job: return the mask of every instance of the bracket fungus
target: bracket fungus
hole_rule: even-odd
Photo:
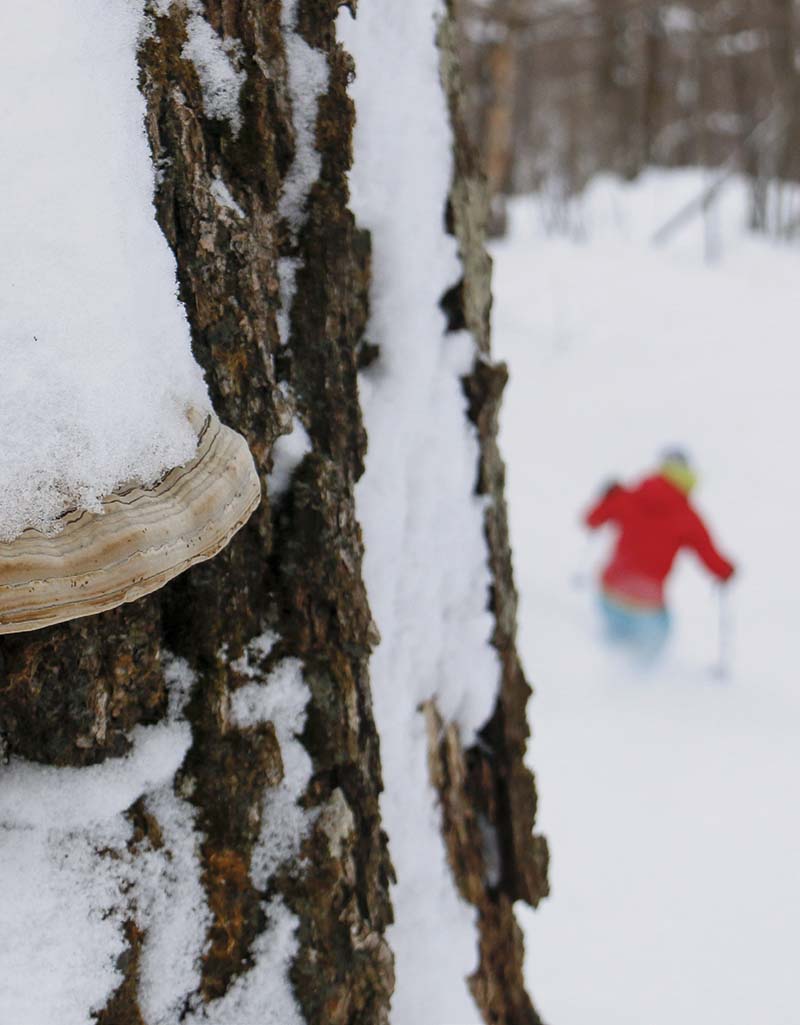
[[[261,501],[261,485],[246,439],[224,425],[211,413],[200,424],[196,455],[182,466],[174,468],[152,487],[127,484],[101,500],[101,511],[69,510],[59,519],[60,532],[51,535],[30,527],[10,542],[0,542],[0,634],[25,632],[109,610],[155,591],[193,565],[215,556],[247,521]]]
[[[139,86],[139,48],[148,23],[142,3],[99,0],[27,0],[0,32],[0,83],[14,92],[14,103],[2,112],[7,153],[0,165],[2,247],[0,263],[0,634],[25,632],[108,610],[154,591],[187,568],[220,552],[259,504],[262,486],[245,439],[214,417],[203,374],[192,353],[189,325],[177,288],[175,258],[154,216],[153,197],[156,175],[146,132],[147,105]]]

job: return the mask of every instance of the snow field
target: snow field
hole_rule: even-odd
[[[548,210],[529,198],[513,204],[511,238],[495,247],[495,347],[512,369],[502,424],[521,611],[521,650],[537,692],[530,711],[535,735],[529,752],[541,794],[540,827],[551,840],[553,896],[533,915],[521,909],[527,932],[530,988],[546,1021],[559,1025],[666,1025],[677,1020],[713,1025],[788,1024],[795,1021],[793,957],[800,893],[795,854],[800,829],[791,798],[800,780],[796,738],[800,708],[793,667],[800,550],[794,540],[799,484],[790,456],[798,425],[796,385],[800,363],[794,328],[797,249],[746,233],[746,189],[736,180],[726,189],[710,226],[718,259],[706,263],[703,224],[691,223],[660,249],[649,242],[655,229],[704,186],[700,172],[649,173],[635,186],[599,180],[570,214],[573,236],[550,236],[542,229]],[[701,471],[696,500],[720,545],[740,567],[728,598],[734,626],[728,679],[710,672],[718,653],[718,604],[714,587],[691,556],[681,557],[670,591],[676,630],[662,664],[644,675],[600,639],[587,573],[603,559],[609,535],[588,543],[577,521],[603,480],[617,476],[627,480],[653,468],[659,450],[685,444]]]

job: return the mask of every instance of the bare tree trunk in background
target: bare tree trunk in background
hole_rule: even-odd
[[[778,204],[774,227],[779,234],[792,238],[800,229],[800,209],[783,207],[783,183],[800,181],[800,71],[797,65],[796,47],[800,25],[797,6],[793,0],[769,0],[768,50],[776,85],[775,105],[784,121],[774,148],[772,172],[775,178]]]
[[[447,227],[457,240],[464,277],[442,301],[452,330],[469,330],[479,352],[472,373],[463,380],[471,420],[479,434],[481,454],[476,480],[476,492],[487,497],[485,528],[492,579],[492,609],[496,622],[493,643],[499,653],[502,669],[496,708],[477,743],[466,749],[455,725],[438,723],[436,709],[426,708],[433,780],[441,795],[445,835],[451,866],[463,897],[475,906],[479,916],[480,962],[470,987],[487,1023],[502,1025],[540,1025],[524,985],[522,933],[514,918],[513,904],[517,899],[535,907],[549,893],[547,841],[533,833],[537,809],[537,794],[533,777],[523,762],[529,732],[525,710],[531,693],[516,649],[517,607],[505,496],[505,469],[498,447],[498,419],[503,390],[508,378],[507,367],[491,362],[491,263],[484,246],[489,203],[478,155],[469,137],[463,110],[464,88],[458,54],[458,34],[453,2],[449,4],[449,17],[440,27],[441,70],[454,133],[454,175],[447,210]]]
[[[490,233],[500,235],[505,234],[505,218],[503,200],[510,190],[512,178],[514,147],[514,114],[517,91],[517,55],[512,34],[507,32],[504,38],[491,46],[487,54],[487,63],[491,86],[492,101],[486,113],[485,137],[486,141],[486,171],[489,191],[492,201]]]
[[[599,122],[605,130],[600,152],[605,166],[626,177],[634,177],[640,168],[641,137],[641,114],[637,88],[635,42],[638,18],[632,16],[628,5],[622,0],[593,0],[595,17],[599,26],[596,92],[599,109],[605,113]]]
[[[453,17],[458,28],[456,44],[470,89],[463,93],[464,116],[474,140],[479,140],[491,203],[488,229],[490,235],[502,235],[505,231],[505,196],[513,191],[514,160],[518,149],[516,136],[518,102],[528,92],[520,82],[520,75],[530,79],[532,69],[524,64],[519,31],[518,0],[496,0],[490,5],[473,7],[471,0],[457,0],[453,7]],[[478,46],[469,41],[477,35],[482,40]]]
[[[642,166],[646,166],[655,160],[657,155],[657,142],[659,131],[664,124],[664,105],[667,92],[667,84],[664,64],[666,37],[660,0],[654,0],[646,8],[644,14],[644,74],[641,122],[643,143],[640,157]]]
[[[515,89],[511,160],[514,169],[503,186],[500,174],[489,174],[490,186],[518,191],[544,190],[567,198],[580,192],[593,175],[607,170],[632,179],[648,165],[717,167],[737,163],[753,182],[753,217],[755,226],[791,232],[800,228],[800,218],[784,209],[768,211],[768,194],[782,195],[781,182],[800,182],[800,89],[796,58],[799,25],[796,0],[732,0],[728,3],[700,0],[675,5],[662,0],[532,0],[509,11],[508,0],[465,0],[465,22],[483,26],[485,31],[466,32],[467,69],[482,68],[484,57],[510,27],[519,55]],[[484,106],[495,101],[485,89],[476,89],[473,75],[467,81],[470,129],[488,168],[490,145]],[[755,132],[759,124],[779,107],[785,123],[771,131]]]
[[[388,1022],[394,962],[384,934],[391,919],[392,864],[380,818],[381,764],[369,682],[369,655],[377,639],[361,574],[362,544],[353,498],[367,448],[357,389],[370,281],[370,242],[348,210],[348,179],[354,111],[346,90],[353,63],[335,40],[338,0],[306,0],[299,5],[298,34],[328,62],[329,86],[320,99],[316,131],[322,171],[310,191],[306,224],[295,234],[278,214],[278,201],[297,150],[280,4],[249,0],[205,0],[205,16],[216,34],[241,41],[235,58],[246,77],[241,96],[243,123],[239,136],[207,114],[195,66],[183,55],[189,11],[150,2],[153,30],[140,47],[141,86],[148,105],[147,128],[158,172],[157,218],[177,258],[181,294],[191,323],[195,356],[206,372],[216,412],[247,438],[261,475],[265,501],[226,551],[144,600],[99,616],[0,641],[0,729],[9,755],[58,767],[92,766],[126,754],[132,727],[162,720],[167,707],[166,653],[185,658],[196,679],[186,711],[194,741],[173,787],[193,807],[201,840],[202,883],[211,917],[198,991],[186,997],[208,1005],[253,971],[254,947],[269,928],[269,902],[280,901],[296,916],[298,947],[289,974],[303,1020],[316,1025],[377,1025]],[[536,790],[523,762],[528,691],[515,648],[515,602],[503,493],[503,470],[496,444],[498,406],[506,374],[489,360],[489,263],[483,248],[486,199],[460,124],[458,75],[448,22],[442,29],[444,75],[456,127],[456,170],[447,220],[460,245],[465,277],[444,303],[454,327],[472,330],[482,353],[465,385],[483,449],[477,488],[494,499],[486,514],[487,547],[494,578],[495,643],[503,665],[496,710],[479,746],[465,750],[456,730],[429,710],[432,776],[442,800],[444,837],[459,888],[479,912],[481,961],[471,987],[486,1021],[514,1025],[538,1023],[522,979],[522,942],[512,911],[515,899],[536,903],[546,891],[546,847],[532,838]],[[298,857],[277,864],[264,891],[252,880],[251,859],[261,826],[265,794],[285,777],[282,744],[271,723],[239,728],[230,718],[230,696],[246,682],[262,682],[286,658],[299,659],[311,694],[301,741],[314,767],[301,806],[315,814]],[[144,935],[131,902],[125,930],[129,949],[118,965],[123,982],[96,1018],[99,1025],[144,1025],[138,985]],[[312,443],[283,494],[270,491],[275,440],[290,430],[294,418],[302,423]],[[143,795],[127,812],[134,829],[127,853],[134,860],[165,845],[159,822]],[[297,267],[297,295],[291,308],[288,344],[279,342],[281,260]],[[278,639],[268,653],[252,645],[267,629]],[[496,837],[496,863],[487,866],[486,835]],[[215,199],[215,181],[223,183],[232,202]]]

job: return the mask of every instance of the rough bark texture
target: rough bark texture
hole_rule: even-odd
[[[266,926],[266,902],[279,896],[298,918],[300,947],[290,975],[301,1012],[309,1025],[386,1025],[393,982],[393,960],[383,934],[392,917],[389,890],[393,872],[379,816],[380,760],[368,679],[368,656],[377,639],[361,575],[362,543],[354,508],[354,485],[362,471],[366,442],[357,395],[357,367],[370,357],[362,342],[368,309],[371,246],[348,210],[347,182],[354,111],[346,91],[352,63],[334,39],[338,0],[300,0],[298,29],[308,44],[326,55],[330,87],[320,99],[316,137],[323,162],[299,233],[280,220],[277,206],[296,146],[280,3],[260,0],[205,0],[205,15],[219,36],[240,40],[232,56],[247,75],[241,94],[242,130],[206,115],[196,67],[183,56],[188,13],[182,4],[151,5],[152,30],[140,49],[141,86],[147,102],[147,129],[159,175],[156,217],[176,255],[181,296],[190,319],[195,356],[205,370],[218,417],[245,435],[257,462],[265,496],[259,511],[225,551],[145,600],[101,615],[0,642],[0,728],[7,753],[58,766],[85,766],[125,754],[133,725],[159,721],[167,712],[164,652],[185,657],[197,678],[187,708],[194,741],[174,787],[198,809],[204,886],[212,916],[198,997],[209,1002],[252,967],[252,943]],[[464,751],[456,732],[429,709],[432,775],[441,795],[448,849],[460,890],[480,911],[481,964],[471,986],[487,1022],[536,1023],[521,977],[522,944],[511,906],[516,898],[536,903],[545,892],[546,849],[531,837],[536,795],[523,761],[528,690],[514,647],[515,605],[495,420],[506,371],[488,360],[489,264],[483,247],[484,191],[473,169],[458,118],[456,72],[446,27],[443,31],[443,71],[457,127],[457,165],[447,222],[461,244],[465,280],[443,300],[454,326],[470,329],[484,355],[464,384],[483,449],[477,490],[491,498],[486,517],[503,679],[497,709],[478,746]],[[311,695],[303,743],[313,762],[313,778],[302,801],[311,822],[300,855],[277,869],[264,893],[253,884],[249,869],[266,791],[284,778],[281,748],[271,723],[240,729],[229,720],[230,695],[247,680],[237,660],[266,629],[279,637],[274,648],[249,669],[261,681],[287,655],[300,660]],[[137,993],[142,934],[132,919],[125,929],[129,948],[119,965],[125,979],[97,1018],[100,1025],[142,1025]],[[269,495],[273,445],[295,419],[302,421],[312,443],[283,495]],[[279,339],[279,260],[299,261],[288,345]],[[131,810],[131,854],[163,844],[158,821],[138,802]],[[215,199],[212,183],[223,180],[240,211]]]
[[[203,834],[203,877],[213,921],[203,968],[202,997],[218,998],[249,965],[250,947],[264,924],[263,902],[278,893],[299,919],[300,951],[291,974],[298,1001],[308,1023],[385,1023],[393,980],[392,957],[382,936],[391,914],[388,892],[392,871],[377,811],[381,781],[378,741],[370,709],[367,662],[375,636],[360,571],[362,538],[354,516],[353,486],[362,469],[365,442],[357,396],[357,341],[364,331],[370,250],[346,206],[353,110],[346,91],[352,63],[334,40],[335,0],[306,2],[300,12],[299,29],[309,44],[327,54],[331,86],[320,101],[316,143],[322,154],[322,172],[308,200],[308,222],[297,238],[279,218],[276,205],[296,148],[279,3],[207,0],[206,16],[219,35],[240,40],[237,60],[247,75],[241,98],[243,125],[237,136],[226,123],[206,116],[196,68],[184,56],[187,10],[176,3],[164,17],[152,8],[153,32],[140,49],[141,85],[148,103],[147,128],[159,174],[157,216],[178,262],[180,290],[191,323],[195,356],[206,372],[217,415],[247,437],[265,486],[262,507],[226,551],[149,599],[104,615],[30,635],[3,639],[0,725],[9,753],[59,765],[85,765],[125,753],[131,726],[160,719],[167,708],[162,650],[185,656],[198,678],[188,709],[195,740],[176,785],[196,805]],[[260,671],[288,655],[301,659],[311,695],[305,740],[315,771],[303,804],[318,814],[304,844],[302,866],[287,864],[272,877],[269,894],[256,891],[248,870],[265,791],[283,777],[280,748],[270,724],[241,731],[227,721],[228,694],[243,682],[232,665],[267,627],[281,638]],[[304,423],[314,448],[296,471],[289,492],[273,503],[266,488],[274,440],[290,429],[293,415]],[[131,926],[124,982],[98,1020],[104,1023],[138,1022],[136,978],[140,938]],[[292,256],[301,261],[288,346],[278,342],[279,258]],[[210,189],[215,178],[223,179],[245,216],[217,203]],[[157,844],[158,823],[138,816],[137,829]]]
[[[270,730],[248,736],[228,731],[220,713],[222,693],[237,683],[230,665],[255,632],[270,624],[281,638],[273,656],[300,657],[312,695],[305,741],[315,767],[306,807],[323,811],[306,841],[302,870],[288,863],[271,883],[299,918],[300,952],[293,969],[295,992],[308,1022],[376,1022],[384,1020],[392,982],[391,957],[381,936],[390,914],[386,883],[391,870],[378,818],[379,756],[366,673],[373,627],[360,574],[361,540],[354,514],[353,487],[361,468],[365,441],[357,399],[355,346],[363,327],[363,284],[368,274],[367,254],[347,207],[346,179],[353,113],[346,91],[350,63],[334,40],[335,2],[305,5],[299,23],[308,44],[328,54],[330,87],[320,106],[316,144],[323,155],[321,175],[309,198],[307,225],[296,240],[275,210],[295,141],[278,4],[207,3],[207,18],[219,33],[242,41],[247,78],[242,97],[244,123],[238,138],[205,117],[194,68],[181,58],[184,20],[180,11],[158,21],[158,34],[143,48],[143,82],[150,112],[149,130],[156,160],[164,170],[157,203],[160,221],[177,255],[182,295],[190,314],[197,359],[206,369],[218,415],[244,432],[267,474],[271,441],[286,428],[289,411],[302,420],[314,446],[297,471],[290,492],[274,506],[268,500],[240,543],[199,573],[186,575],[167,596],[165,630],[169,645],[198,668],[202,685],[192,704],[196,741],[185,768],[192,777],[205,831],[206,881],[215,922],[205,968],[204,996],[220,996],[243,967],[260,922],[261,894],[253,890],[247,870],[264,786],[281,773],[279,751]],[[283,256],[302,260],[288,346],[280,348],[277,329],[277,260]],[[225,180],[247,218],[220,216],[209,191],[214,175]],[[332,846],[325,831],[330,807],[349,815],[350,829],[342,844]]]

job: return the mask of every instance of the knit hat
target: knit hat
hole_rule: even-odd
[[[689,458],[683,450],[677,449],[669,449],[663,454],[659,472],[676,487],[687,495],[691,492],[697,483],[697,476],[690,464]]]

